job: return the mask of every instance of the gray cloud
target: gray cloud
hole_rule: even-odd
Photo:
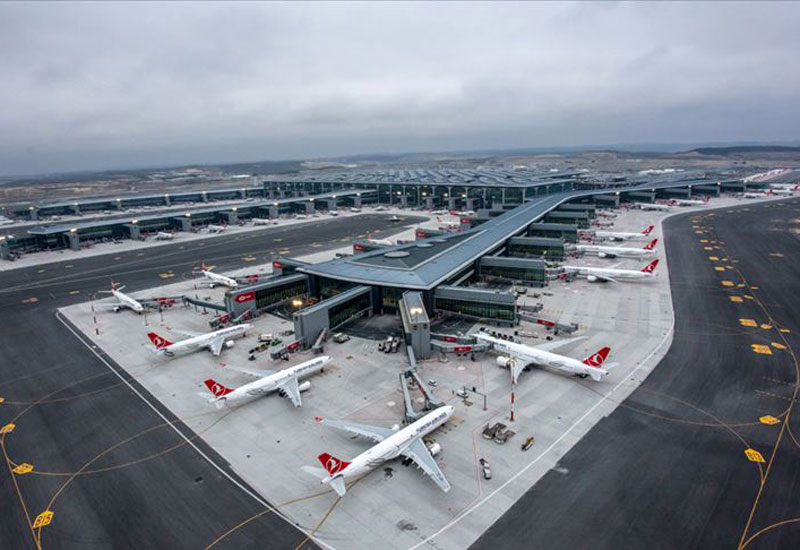
[[[652,3],[545,4],[541,3],[276,4],[0,3],[0,174],[141,165],[329,156],[363,152],[572,145],[645,141],[782,140],[798,138],[800,78],[795,55],[800,49],[800,4]]]

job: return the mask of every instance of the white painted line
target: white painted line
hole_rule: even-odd
[[[333,548],[315,537],[305,530],[299,527],[258,495],[240,483],[211,459],[188,438],[169,420],[143,395],[91,346],[63,319],[60,310],[55,316],[72,334],[104,364],[136,395],[145,403],[191,447],[212,466],[247,495],[295,528],[303,533],[316,543],[332,550]]]

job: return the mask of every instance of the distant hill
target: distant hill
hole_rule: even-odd
[[[705,147],[693,149],[687,152],[705,155],[726,156],[738,154],[769,153],[800,153],[800,147],[768,145],[754,146],[709,147]]]

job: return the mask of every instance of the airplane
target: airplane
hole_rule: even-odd
[[[113,312],[120,312],[122,309],[127,308],[139,314],[140,314],[144,311],[145,307],[142,303],[122,292],[125,287],[123,286],[117,286],[112,280],[111,286],[109,291],[99,291],[102,293],[111,293],[118,301],[118,303],[112,306]]]
[[[637,207],[642,210],[647,211],[670,211],[672,207],[668,204],[654,203],[637,203]]]
[[[366,238],[366,242],[372,244],[382,246],[394,246],[394,244],[391,240],[385,239],[374,239],[370,237]]]
[[[508,355],[501,355],[497,357],[497,365],[510,368],[512,384],[516,384],[521,372],[532,365],[547,367],[583,378],[590,377],[595,381],[600,381],[603,377],[608,375],[609,371],[601,367],[610,352],[610,347],[604,347],[582,361],[555,353],[550,350],[582,338],[580,337],[540,345],[535,347],[511,342],[490,336],[484,333],[476,333],[475,335],[478,340],[491,344],[494,349]]]
[[[595,231],[594,236],[599,239],[603,240],[620,241],[644,238],[649,236],[655,227],[651,225],[639,233],[625,232]]]
[[[682,199],[671,199],[670,204],[674,205],[683,206],[703,206],[708,204],[710,197],[711,196],[707,195],[704,200]]]
[[[171,357],[180,352],[193,352],[206,347],[215,356],[219,356],[224,347],[231,347],[234,343],[230,339],[237,336],[243,336],[253,325],[245,323],[202,334],[185,331],[173,330],[189,337],[188,338],[174,343],[153,332],[148,333],[149,338],[155,347],[155,351],[162,353],[167,357]]]
[[[431,212],[431,214],[436,215],[446,215],[450,213],[448,210],[435,210]]]
[[[772,193],[768,192],[746,192],[741,195],[743,199],[744,198],[750,199],[761,198],[767,198]]]
[[[796,191],[800,190],[800,185],[795,185],[792,187],[777,187],[773,186],[770,190],[769,194],[778,195],[793,195]]]
[[[252,218],[252,222],[254,226],[270,225],[274,223],[271,220],[267,219],[256,218]]]
[[[308,217],[308,215],[302,214],[297,214],[296,217],[296,219],[307,219]]]
[[[562,266],[567,273],[572,273],[579,275],[586,276],[588,282],[617,282],[621,280],[634,280],[647,279],[655,277],[655,270],[660,260],[656,259],[639,271],[623,269],[590,267]]]
[[[362,211],[361,208],[353,207],[352,206],[349,210],[354,213],[359,213]]]
[[[214,397],[209,400],[210,403],[215,403],[218,409],[227,404],[250,399],[276,391],[282,396],[290,399],[295,407],[300,407],[302,403],[300,393],[309,389],[311,385],[310,381],[299,383],[300,378],[308,376],[322,370],[332,359],[328,356],[321,356],[281,371],[240,369],[233,367],[227,367],[258,379],[235,389],[230,389],[212,379],[205,380],[205,384]]]
[[[173,233],[165,232],[158,232],[156,235],[156,240],[173,240],[174,236],[174,234]]]
[[[224,286],[230,288],[238,288],[238,282],[232,278],[212,272],[210,268],[208,268],[203,262],[200,272],[208,282],[210,288],[213,288],[218,285]]]
[[[633,258],[654,256],[655,252],[654,248],[659,240],[655,238],[642,248],[614,247],[609,246],[587,245],[575,245],[576,249],[584,253],[595,254],[601,258],[629,257]]]
[[[476,216],[476,212],[472,210],[464,211],[457,211],[453,210],[449,212],[449,213],[454,216],[463,217],[472,217]]]
[[[438,408],[407,426],[401,429],[397,425],[392,428],[387,428],[347,422],[324,420],[325,424],[353,435],[373,440],[377,444],[350,461],[345,461],[322,452],[317,458],[324,467],[302,466],[304,471],[318,478],[322,484],[329,484],[340,497],[346,494],[345,480],[365,474],[385,462],[401,455],[412,461],[445,492],[449,491],[451,486],[433,458],[442,448],[436,443],[429,450],[422,438],[447,422],[454,412],[454,407],[448,405]]]
[[[207,227],[209,233],[221,233],[225,231],[226,230],[226,226],[222,225],[209,224]]]

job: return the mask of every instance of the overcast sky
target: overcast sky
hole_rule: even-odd
[[[0,174],[39,173],[64,170],[336,156],[358,153],[564,146],[591,144],[797,139],[800,119],[800,3],[675,3],[599,4],[357,3],[130,4],[0,3]]]

